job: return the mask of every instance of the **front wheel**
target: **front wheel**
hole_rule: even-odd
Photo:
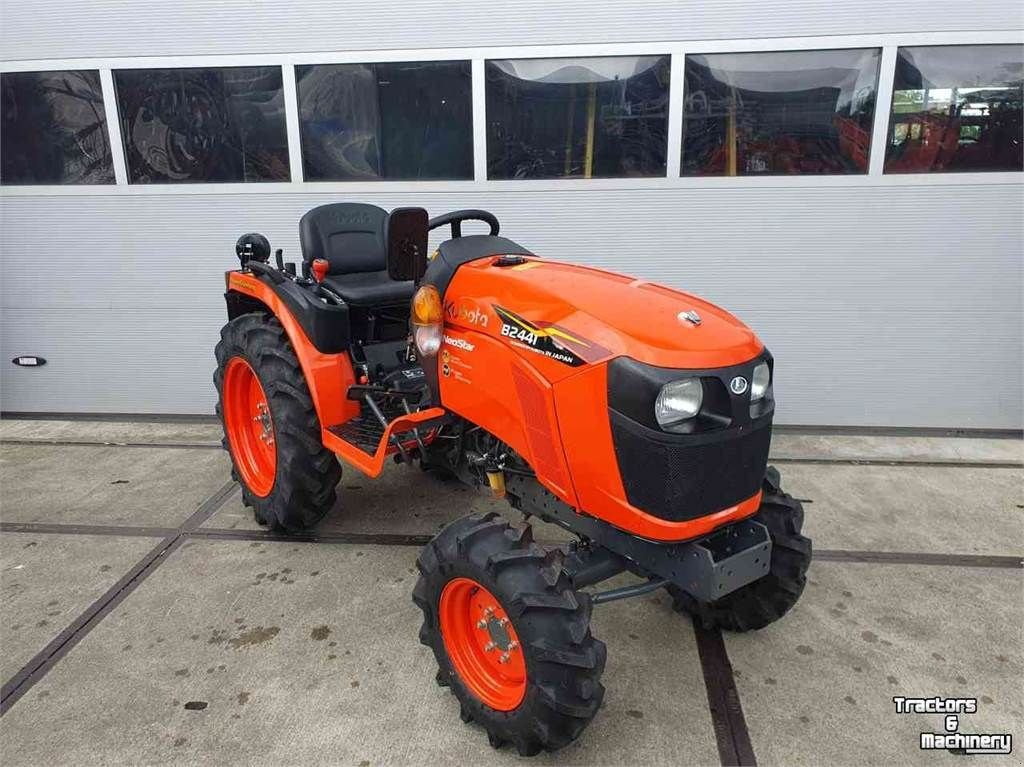
[[[481,723],[495,748],[511,742],[522,756],[560,748],[575,740],[598,711],[605,691],[600,681],[606,658],[605,645],[590,634],[591,597],[572,589],[561,565],[560,552],[547,552],[532,541],[531,527],[514,529],[496,513],[467,516],[449,525],[422,550],[417,562],[420,575],[412,597],[425,616],[419,640],[432,649],[439,668],[436,680],[460,701],[462,720]]]
[[[802,504],[796,499],[781,490],[779,472],[773,467],[769,467],[764,481],[761,505],[757,513],[751,519],[765,525],[769,532],[772,545],[770,569],[767,575],[713,602],[707,603],[699,602],[676,586],[668,586],[677,610],[691,614],[707,628],[718,628],[739,632],[760,629],[778,620],[794,606],[803,592],[806,582],[806,573],[811,561],[812,551],[811,540],[801,535],[804,514]]]
[[[213,379],[219,395],[217,408],[225,433],[223,444],[232,457],[232,475],[241,483],[243,503],[253,508],[257,522],[282,531],[299,532],[314,526],[333,506],[342,470],[336,458],[321,442],[319,420],[297,358],[279,321],[263,312],[241,315],[223,327],[215,352],[218,366]]]

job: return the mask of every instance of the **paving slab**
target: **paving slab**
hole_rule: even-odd
[[[781,464],[783,487],[794,496],[813,501],[805,504],[805,531],[819,548],[1021,556],[1024,550],[1024,470],[920,466],[874,466]]]
[[[82,441],[112,443],[199,444],[220,447],[222,432],[220,424],[214,421],[202,422],[152,422],[68,420],[12,419],[0,419],[0,440],[44,440],[68,442]]]
[[[978,698],[979,713],[961,717],[962,733],[1012,733],[1016,757],[1024,720],[1024,667],[1022,663],[1022,605],[1024,601],[1024,574],[1020,570],[855,564],[819,562],[812,565],[806,594],[790,614],[761,632],[726,636],[726,644],[759,765],[816,765],[963,764],[963,757],[918,750],[920,732],[943,732],[941,715],[896,715],[892,696],[927,697],[936,695]],[[983,757],[985,764],[1020,764],[1014,759]]]
[[[108,589],[160,540],[153,538],[118,538],[99,536],[39,535],[24,533],[5,533],[0,536],[0,605],[4,617],[0,625],[0,676],[6,682],[65,628],[87,607]]]
[[[416,640],[421,616],[411,601],[416,548],[195,540],[177,550],[5,715],[0,733],[0,753],[6,766],[65,763],[372,764],[523,764],[512,750],[492,751],[481,728],[460,722],[455,698],[435,684],[433,655]],[[609,604],[596,611],[593,632],[608,643],[609,658],[604,679],[608,691],[602,712],[576,744],[532,764],[714,764],[717,753],[691,625],[669,609],[666,596]]]
[[[229,458],[222,451],[199,449],[96,447],[92,446],[18,445],[0,445],[0,513],[4,522],[150,526],[177,526],[230,478]]]
[[[916,436],[816,435],[787,433],[784,429],[772,434],[772,455],[773,459],[891,461],[934,462],[1024,463],[1024,441],[1018,438],[955,438],[939,436]]]

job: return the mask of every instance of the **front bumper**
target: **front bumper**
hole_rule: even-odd
[[[720,529],[707,537],[681,545],[679,568],[674,571],[673,582],[700,602],[712,602],[768,574],[770,564],[772,544],[768,530],[763,524],[754,520],[746,519]]]

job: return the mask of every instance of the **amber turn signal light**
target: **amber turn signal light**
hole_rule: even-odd
[[[412,322],[417,325],[428,325],[442,323],[443,310],[441,300],[438,290],[432,285],[424,285],[417,290],[412,301]]]

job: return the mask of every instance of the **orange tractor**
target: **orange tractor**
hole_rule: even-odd
[[[739,631],[762,628],[787,612],[802,594],[812,546],[801,534],[803,507],[780,489],[779,474],[767,465],[774,407],[772,357],[750,329],[724,310],[679,290],[596,269],[541,259],[499,233],[499,221],[487,211],[461,210],[432,219],[420,207],[386,211],[371,205],[341,203],[318,207],[301,218],[302,271],[275,254],[261,234],[243,235],[236,248],[242,269],[226,273],[228,317],[216,349],[218,405],[235,474],[259,523],[295,532],[314,526],[335,503],[341,460],[370,477],[379,476],[387,460],[420,465],[504,496],[524,518],[516,527],[495,513],[462,517],[444,528],[420,553],[413,599],[424,614],[420,640],[432,649],[439,668],[436,681],[456,694],[464,721],[476,720],[487,730],[492,745],[512,744],[522,755],[556,749],[574,740],[601,707],[606,647],[589,632],[592,606],[665,588],[679,607],[707,626]],[[531,515],[571,533],[570,544],[542,545],[532,538]],[[635,583],[602,591],[591,588],[625,571],[639,577]],[[452,235],[428,258],[428,230],[446,226]],[[491,234],[461,236],[467,219],[488,223]]]

